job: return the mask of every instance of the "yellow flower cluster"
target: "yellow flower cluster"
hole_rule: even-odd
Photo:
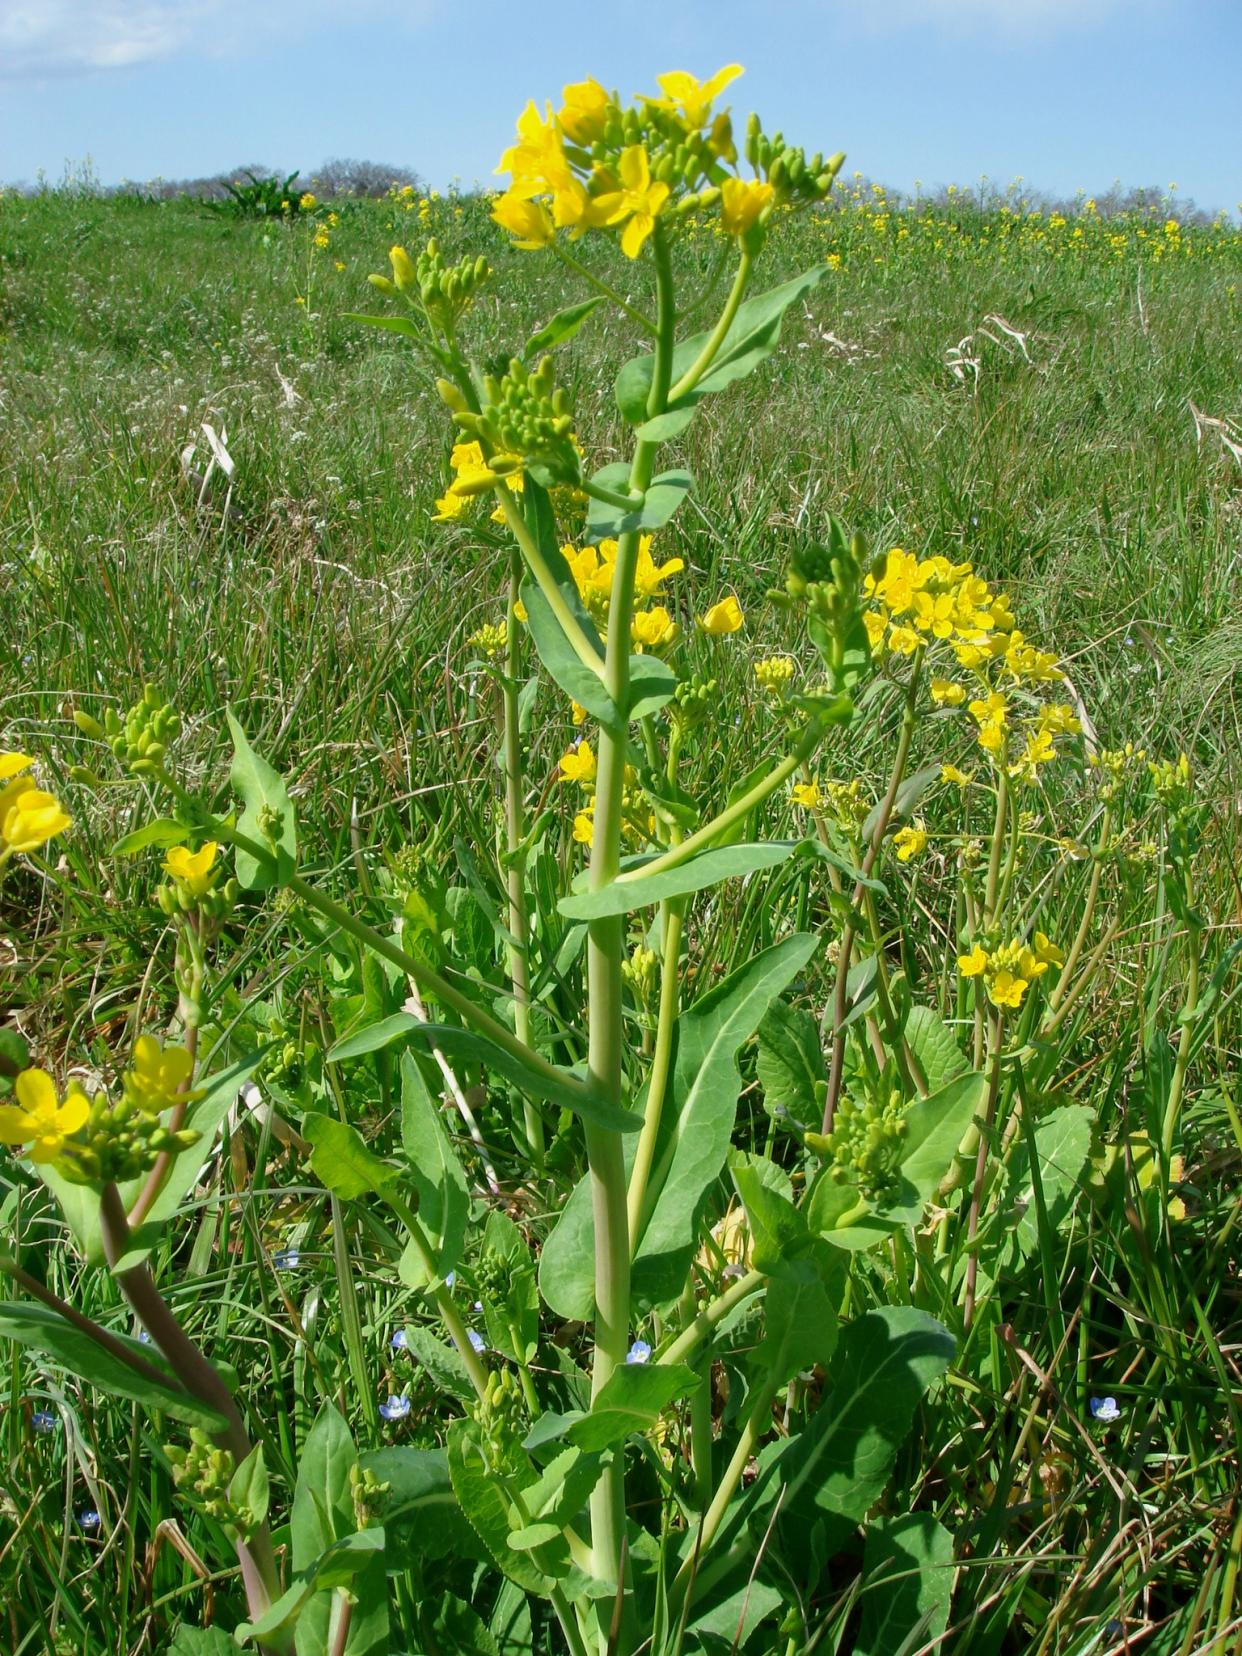
[[[503,625],[487,623],[477,629],[469,638],[467,642],[480,650],[488,661],[494,661],[504,653],[507,641],[506,629]]]
[[[968,562],[954,563],[940,555],[921,560],[897,547],[887,554],[881,574],[867,576],[864,589],[872,605],[863,615],[873,654],[911,655],[940,645],[950,650],[959,667],[975,675],[980,693],[971,698],[967,686],[948,677],[934,674],[929,687],[933,704],[948,708],[967,707],[978,728],[977,741],[990,760],[1017,782],[1036,781],[1041,766],[1056,758],[1055,737],[1077,734],[1082,727],[1069,704],[1048,702],[1033,716],[1017,714],[1011,693],[1018,689],[1028,697],[1033,689],[1064,680],[1055,655],[1035,648],[1016,626],[1007,596],[993,591]],[[966,775],[952,767],[944,779],[965,785]]]
[[[504,457],[493,457],[493,463],[486,462],[480,442],[471,440],[455,443],[450,456],[450,465],[454,478],[445,495],[437,499],[433,522],[451,522],[460,519],[478,496],[492,489],[501,479],[495,463]],[[521,493],[524,487],[524,476],[520,470],[513,470],[502,479],[514,493]],[[503,509],[498,506],[491,515],[494,522],[505,522]]]
[[[762,659],[754,664],[755,677],[761,689],[778,698],[783,698],[794,675],[794,661],[788,656],[778,656]]]
[[[24,1153],[34,1163],[54,1163],[63,1153],[68,1139],[85,1125],[90,1113],[90,1105],[85,1093],[77,1083],[72,1083],[62,1101],[50,1074],[35,1067],[21,1072],[14,1083],[16,1104],[0,1105],[0,1143],[28,1146]]]
[[[215,876],[215,863],[219,849],[217,842],[206,841],[198,852],[193,853],[183,846],[172,847],[166,854],[163,865],[164,871],[193,899],[201,899],[212,889]]]
[[[736,167],[737,155],[728,112],[714,113],[715,99],[743,70],[730,64],[704,82],[682,70],[659,76],[660,97],[644,97],[628,110],[594,78],[565,87],[559,112],[530,102],[517,122],[517,142],[504,152],[496,172],[510,174],[511,184],[495,201],[492,218],[515,237],[515,246],[528,250],[549,246],[562,228],[575,240],[590,229],[617,232],[624,255],[636,259],[659,221],[697,206],[718,206],[722,230],[733,237],[745,234],[772,206],[778,191],[768,179],[745,180],[725,169]]]
[[[23,753],[0,750],[0,869],[14,855],[35,850],[72,825],[70,818],[52,794],[38,788],[29,772],[35,761]]]
[[[595,753],[587,741],[583,740],[569,747],[561,757],[558,767],[561,782],[575,784],[589,793],[586,801],[574,817],[572,835],[574,842],[590,847],[593,843],[597,762]],[[644,844],[655,835],[656,821],[648,801],[637,786],[638,774],[634,767],[627,765],[624,774],[622,835],[628,844],[636,846]]]
[[[988,999],[998,1008],[1019,1009],[1031,983],[1050,968],[1059,968],[1065,963],[1060,949],[1041,932],[1036,931],[1033,947],[1016,941],[1000,946],[989,953],[978,943],[966,954],[958,957],[958,968],[964,978],[982,978]]]

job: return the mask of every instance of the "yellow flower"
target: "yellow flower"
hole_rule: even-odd
[[[594,827],[593,823],[594,801],[593,798],[584,810],[576,814],[573,823],[572,834],[573,842],[589,846],[593,844]]]
[[[888,647],[897,654],[907,656],[912,655],[921,645],[923,641],[915,629],[904,624],[896,624],[892,628],[888,638]]]
[[[774,186],[766,182],[727,178],[721,186],[721,224],[727,234],[740,236],[751,228],[775,196]]]
[[[960,788],[968,786],[973,781],[973,773],[965,773],[953,764],[944,764],[941,768],[941,782],[957,784]]]
[[[645,599],[658,595],[664,581],[684,569],[684,561],[674,557],[658,567],[654,562],[651,552],[652,535],[643,535],[640,540],[634,580],[635,597]],[[614,563],[616,542],[605,542],[614,548]]]
[[[635,613],[631,626],[631,640],[636,646],[655,650],[671,645],[679,635],[680,628],[664,606],[658,606],[648,611]]]
[[[1019,1008],[1029,983],[1006,969],[1002,969],[987,981],[987,996],[995,1006],[1015,1009]]]
[[[0,789],[0,865],[13,855],[34,850],[71,826],[71,820],[53,795],[37,787],[32,777],[25,773],[31,761],[22,754],[4,753],[0,755],[0,781],[12,777]]]
[[[919,562],[913,555],[900,548],[893,548],[887,553],[883,575],[874,584],[874,594],[896,616],[913,606],[915,593],[923,583]]]
[[[794,663],[791,658],[778,656],[764,659],[754,663],[754,673],[760,687],[766,691],[779,697],[783,695],[794,674]]]
[[[299,206],[302,211],[311,211],[316,207],[317,203],[315,195],[310,192],[304,192],[299,199]]]
[[[587,717],[587,709],[577,702],[571,700],[571,715],[572,721],[575,726],[579,726],[583,724]]]
[[[535,185],[529,193],[537,193],[540,187],[555,188],[557,184],[571,176],[563,151],[561,136],[548,104],[542,118],[533,101],[529,101],[517,123],[518,143],[504,152],[496,169],[497,173],[508,171],[512,174],[515,186]]]
[[[958,707],[965,701],[966,691],[964,687],[944,678],[933,677],[930,684],[930,691],[933,702],[939,706]]]
[[[67,1138],[81,1128],[89,1118],[90,1106],[82,1088],[72,1083],[62,1103],[59,1099],[51,1076],[41,1068],[24,1070],[17,1076],[14,1087],[17,1104],[0,1105],[0,1140],[11,1145],[28,1144],[26,1155],[36,1163],[54,1162],[63,1151]]]
[[[958,968],[963,977],[977,977],[985,972],[989,962],[989,957],[980,945],[976,944],[969,953],[958,957]]]
[[[176,1101],[184,1101],[202,1094],[183,1092],[184,1087],[193,1072],[194,1060],[188,1049],[174,1044],[164,1048],[154,1036],[142,1035],[134,1044],[130,1069],[122,1076],[125,1096],[147,1114],[158,1115]]]
[[[213,882],[212,870],[219,848],[217,842],[206,841],[197,853],[191,853],[185,846],[173,846],[166,854],[163,865],[164,871],[181,884],[196,898],[201,898],[210,890]]]
[[[888,623],[887,615],[881,610],[869,610],[864,613],[863,620],[872,654],[877,654],[881,652]]]
[[[1055,759],[1056,753],[1051,734],[1045,729],[1039,729],[1028,736],[1025,748],[1019,757],[1010,767],[1010,774],[1016,778],[1034,780],[1038,773],[1038,767]]]
[[[597,766],[596,756],[587,742],[582,741],[567,750],[558,763],[562,780],[575,782],[584,786],[589,786],[595,781]]]
[[[314,245],[321,249],[325,249],[329,246],[330,240],[330,236],[327,228],[320,228],[317,232],[314,238]]]
[[[1078,735],[1083,727],[1070,705],[1054,703],[1047,705],[1040,710],[1040,728],[1053,734]]]
[[[561,130],[573,144],[589,146],[602,136],[607,119],[610,100],[604,88],[592,77],[582,82],[566,85],[563,89],[564,104],[558,115]]]
[[[722,68],[706,82],[700,82],[696,76],[684,71],[673,71],[656,77],[665,98],[650,101],[658,107],[680,114],[689,130],[698,131],[706,124],[711,114],[712,103],[724,88],[744,72],[742,66],[733,63]]]
[[[670,192],[668,184],[651,181],[649,156],[644,146],[637,144],[623,149],[617,165],[621,188],[599,195],[590,205],[590,222],[602,226],[625,225],[621,235],[621,248],[627,257],[635,259],[654,230],[656,220]]]
[[[928,836],[921,822],[916,821],[901,828],[894,837],[893,844],[898,860],[904,864],[922,852],[926,845]]]
[[[551,216],[541,203],[507,192],[495,202],[491,216],[493,220],[516,237],[515,246],[522,250],[535,250],[549,245],[555,237],[555,230]]]
[[[415,268],[406,250],[397,244],[390,248],[389,258],[395,284],[402,293],[416,290],[418,285]]]
[[[1043,933],[1037,930],[1035,934],[1034,945],[1034,954],[1037,961],[1045,968],[1049,966],[1059,969],[1064,965],[1064,956],[1059,947],[1055,944]]]
[[[792,786],[791,795],[794,803],[807,810],[815,810],[821,805],[822,799],[817,781],[813,781],[809,783],[799,783]]]
[[[701,630],[710,636],[719,637],[731,634],[741,629],[745,620],[736,596],[730,595],[713,605],[697,623]]]

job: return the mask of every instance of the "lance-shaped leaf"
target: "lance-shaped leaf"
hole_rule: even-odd
[[[193,831],[189,826],[171,819],[158,818],[123,836],[112,848],[111,855],[129,857],[151,847],[166,848],[183,844],[190,838]]]
[[[588,1410],[542,1415],[526,1440],[526,1447],[533,1451],[561,1439],[587,1452],[599,1452],[621,1444],[633,1432],[651,1430],[663,1409],[701,1384],[700,1376],[686,1365],[624,1364],[615,1369]]]
[[[747,961],[681,1017],[671,1093],[657,1143],[649,1194],[653,1204],[635,1256],[633,1286],[640,1301],[658,1305],[679,1294],[697,1243],[699,1222],[711,1189],[725,1167],[736,1114],[740,1080],[736,1057],[739,1047],[753,1034],[771,1005],[815,954],[819,940],[810,934],[795,934]]]
[[[558,905],[561,914],[576,920],[593,920],[627,913],[672,897],[690,894],[724,881],[775,866],[788,858],[802,842],[769,841],[757,843],[729,845],[705,850],[674,866],[652,874],[644,874],[637,864],[622,877],[594,891],[580,891],[562,899]]]
[[[711,365],[697,385],[672,404],[669,413],[691,410],[708,394],[722,389],[754,371],[772,352],[778,342],[785,313],[791,305],[811,291],[827,272],[827,266],[818,266],[787,282],[747,300],[740,306]],[[648,404],[654,372],[655,356],[648,353],[622,366],[616,384],[616,400],[623,417],[634,426],[648,426]],[[699,358],[711,335],[709,330],[678,343],[673,355],[672,382],[673,386]],[[660,437],[675,435],[682,427],[669,420],[667,413],[654,418],[666,422],[656,430]]]
[[[806,1125],[817,1120],[822,1108],[817,1090],[826,1080],[826,1066],[817,1022],[806,1009],[778,1000],[772,1005],[760,1026],[756,1070],[769,1113],[786,1115]]]
[[[418,1214],[435,1251],[437,1269],[442,1277],[455,1268],[461,1256],[470,1204],[467,1179],[419,1066],[410,1052],[401,1057],[402,1141],[410,1173],[419,1195]]]
[[[356,1129],[337,1118],[309,1111],[304,1118],[302,1132],[311,1145],[311,1167],[326,1188],[343,1199],[353,1199],[366,1192],[381,1193],[400,1179],[400,1170],[383,1161],[370,1150]]]
[[[461,1510],[502,1572],[527,1592],[546,1599],[569,1569],[568,1546],[561,1536],[533,1549],[509,1547],[509,1537],[522,1526],[499,1481],[482,1454],[472,1421],[455,1422],[449,1429],[447,1439],[449,1473]]]
[[[567,307],[559,311],[527,341],[522,353],[523,360],[527,361],[567,341],[575,335],[595,310],[604,302],[601,294]]]
[[[246,890],[264,890],[286,884],[295,871],[297,852],[295,812],[283,779],[252,748],[231,710],[226,713],[235,752],[229,777],[246,806],[238,823],[238,832],[262,850],[255,852],[236,847],[235,865],[238,883]]]

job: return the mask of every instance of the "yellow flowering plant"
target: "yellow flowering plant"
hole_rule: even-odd
[[[9,1278],[109,1359],[101,1382],[193,1427],[192,1447],[168,1453],[176,1482],[235,1548],[249,1615],[234,1637],[268,1652],[379,1652],[399,1613],[408,1648],[448,1648],[456,1634],[431,1605],[388,1603],[389,1576],[421,1585],[427,1513],[443,1511],[506,1594],[544,1601],[541,1627],[573,1656],[672,1656],[752,1633],[791,1653],[818,1645],[822,1578],[907,1523],[943,1571],[954,1541],[938,1518],[886,1494],[918,1405],[984,1321],[999,1350],[999,1270],[1055,1133],[1079,1130],[1054,1098],[1061,1044],[1117,930],[1093,937],[1108,868],[1138,850],[1116,825],[1143,759],[1090,752],[1089,721],[1059,659],[1020,632],[1011,602],[968,562],[893,546],[878,555],[837,521],[779,531],[780,584],[763,599],[743,570],[696,602],[683,511],[696,479],[661,453],[686,437],[707,398],[757,373],[778,346],[784,317],[828,279],[830,262],[755,293],[774,215],[819,209],[842,162],[797,150],[752,117],[739,137],[721,99],[741,71],[730,65],[704,81],[678,71],[629,104],[592,78],[522,112],[490,217],[521,254],[562,263],[587,294],[481,370],[474,307],[496,274],[486,258],[394,245],[373,285],[393,309],[357,319],[411,345],[447,412],[437,533],[495,554],[494,582],[466,624],[472,721],[481,833],[390,847],[376,879],[351,820],[352,902],[311,874],[292,788],[229,715],[231,810],[180,762],[181,716],[150,686],[128,711],[77,724],[167,810],[113,848],[159,860],[153,899],[170,926],[176,1009],[162,1038],[143,1032],[97,1092],[24,1062],[0,1111],[0,1137],[58,1202],[88,1262],[105,1265],[154,1344],[145,1354],[0,1257]],[[190,1192],[251,1075],[263,1078],[267,1126],[324,1186],[349,1374],[373,1442],[362,1450],[327,1400],[290,1480],[289,1566],[279,1568],[262,1420],[248,1431],[233,1378],[190,1341],[157,1283],[156,1242]],[[354,1250],[375,1238],[367,1269],[438,1326],[401,1331],[436,1392],[417,1444],[379,1439],[409,1397],[370,1398]],[[624,436],[598,453],[555,355],[605,306],[642,344],[612,387]],[[257,1011],[219,943],[241,943],[258,911],[330,984],[298,1022],[276,996]],[[1154,769],[1168,902],[1197,937],[1193,858],[1200,826],[1185,765]],[[71,826],[22,754],[0,754],[0,867]],[[689,335],[673,251],[706,223],[733,272],[709,327]],[[1093,773],[1099,837],[1087,850],[1055,828],[1053,783]],[[947,1593],[892,1608],[893,1648],[942,1638]],[[1168,1186],[1193,1035],[1171,1063],[1158,1152]],[[757,917],[731,963],[714,950],[708,917],[734,905]],[[1073,935],[1054,935],[1045,894],[1060,881],[1083,894]],[[761,1098],[766,1137],[735,1143],[753,1097]],[[217,1057],[258,1026],[263,1040],[222,1071]],[[883,748],[887,773],[873,790],[858,755]],[[446,888],[433,864],[453,858],[470,884]],[[753,693],[744,730],[730,700],[741,680]],[[318,1363],[310,1313],[298,1337]],[[487,1335],[462,1315],[464,1289]],[[597,272],[624,269],[625,294]],[[887,1302],[859,1311],[876,1282]]]

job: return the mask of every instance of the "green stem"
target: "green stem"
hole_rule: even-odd
[[[568,605],[563,594],[527,525],[520,506],[509,488],[500,485],[496,491],[508,527],[516,540],[528,567],[562,629],[567,640],[584,666],[602,680],[605,674],[605,664]]]
[[[1166,1198],[1174,1146],[1195,1030],[1194,1014],[1199,998],[1201,929],[1192,922],[1187,928],[1188,965],[1185,996],[1180,1018],[1181,1030],[1162,1125],[1162,1177]],[[1194,914],[1194,892],[1188,870],[1185,876],[1185,897],[1187,912]]]
[[[824,727],[819,721],[811,721],[793,752],[764,779],[755,785],[743,796],[683,841],[649,862],[617,875],[618,884],[638,884],[644,879],[682,865],[700,850],[708,848],[723,832],[745,817],[785,783],[801,766],[823,739]]]
[[[549,244],[558,259],[586,281],[627,315],[651,337],[658,337],[659,329],[647,316],[629,303],[614,289],[566,251],[558,241],[554,240]]]
[[[528,951],[530,932],[525,890],[526,855],[523,850],[524,820],[518,676],[520,670],[521,628],[514,611],[517,603],[521,569],[521,557],[515,550],[511,555],[506,631],[506,662],[502,684],[506,857],[505,875],[508,899],[509,963],[515,1033],[524,1046],[531,1048]],[[524,1096],[523,1105],[527,1144],[536,1168],[542,1167],[544,1151],[543,1123],[536,1104]]]
[[[697,386],[708,371],[723,344],[740,306],[752,269],[752,256],[743,250],[731,289],[715,328],[695,361],[668,394],[668,403],[674,404]]]
[[[655,1357],[655,1361],[661,1364],[672,1365],[682,1363],[719,1322],[742,1301],[759,1290],[766,1279],[762,1272],[751,1270],[738,1279],[723,1293],[703,1309],[689,1326]]]
[[[996,811],[990,851],[982,917],[984,930],[989,930],[994,926],[997,917],[1001,862],[1005,841],[1005,833],[1009,796],[1008,777],[1003,756],[999,771],[996,801]]]
[[[685,905],[684,900],[670,900],[661,904],[662,940],[661,984],[655,1045],[649,1077],[643,1124],[639,1137],[630,1174],[627,1205],[629,1241],[631,1258],[636,1254],[643,1229],[650,1216],[647,1191],[671,1071],[673,1040],[680,1008],[680,952]]]
[[[637,510],[644,503],[642,494],[624,493],[611,489],[588,478],[582,478],[577,486],[581,491],[597,501],[623,511]]]
[[[482,1401],[486,1394],[487,1372],[470,1342],[466,1328],[451,1294],[441,1278],[430,1243],[416,1215],[402,1197],[387,1189],[380,1193],[405,1226],[429,1281],[438,1284],[430,1293],[441,1319],[462,1358],[472,1385]]]
[[[760,1436],[770,1421],[771,1404],[778,1388],[768,1383],[760,1387],[742,1430],[733,1454],[721,1477],[702,1522],[694,1551],[685,1559],[670,1591],[670,1599],[677,1604],[689,1588],[699,1560],[710,1548]]]
[[[1103,812],[1088,889],[1079,926],[1059,976],[1048,997],[1047,1008],[1049,1015],[1055,1014],[1070,984],[1093,920],[1103,873],[1104,856],[1111,835],[1112,807],[1108,804]]]
[[[595,1232],[595,1338],[592,1380],[593,1401],[625,1358],[629,1338],[630,1254],[625,1171],[621,1134],[586,1122],[586,1143]],[[624,959],[625,917],[611,916],[589,923],[587,955],[589,1037],[587,1074],[602,1098],[620,1105],[623,1085],[623,1011],[621,966]],[[594,832],[588,880],[590,891],[602,889],[617,877],[620,858],[624,779],[628,745],[626,732],[600,728]],[[640,536],[632,531],[620,536],[609,607],[605,687],[615,707],[623,708],[628,701],[631,622]],[[596,1576],[622,1589],[625,1530],[625,1456],[614,1455],[590,1498],[592,1560]],[[671,268],[664,236],[657,226],[653,240],[659,301],[659,327],[649,415],[663,411],[667,397],[675,324]],[[638,441],[631,466],[630,487],[645,492],[654,470],[655,444]]]
[[[847,1011],[848,979],[853,946],[858,928],[854,917],[860,909],[867,887],[860,881],[854,887],[851,905],[852,915],[843,928],[836,976],[833,1005],[833,1041],[828,1084],[822,1121],[822,1132],[830,1132],[842,1085],[846,1035],[844,1026]],[[915,705],[921,673],[922,648],[915,653],[911,674],[904,701],[901,727],[888,786],[865,853],[861,870],[863,880],[870,878],[895,808],[897,796],[906,768],[915,728]]]

